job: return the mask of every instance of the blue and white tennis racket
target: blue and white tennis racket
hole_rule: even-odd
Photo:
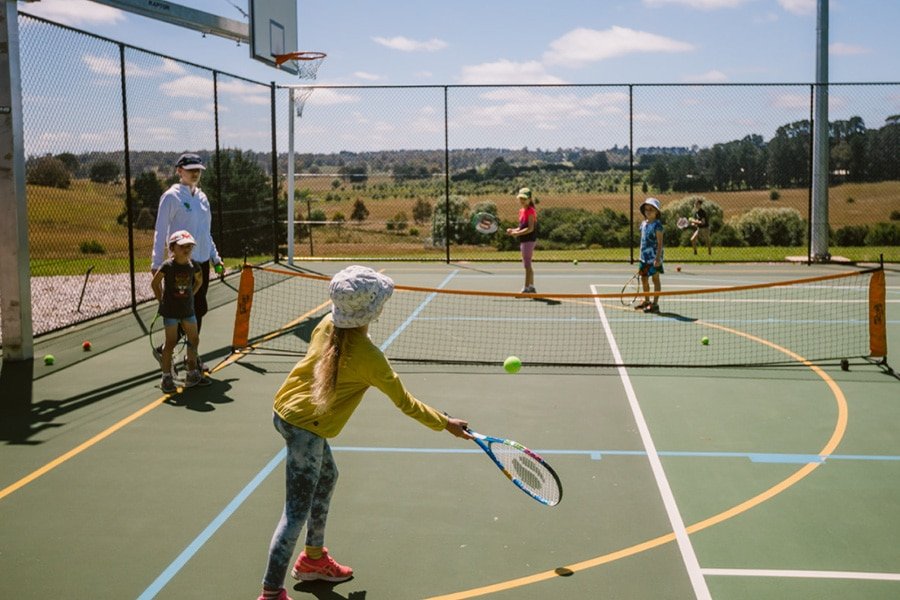
[[[469,429],[474,441],[493,461],[508,479],[521,490],[537,501],[548,506],[555,506],[562,500],[562,484],[556,473],[544,460],[541,456],[518,443],[511,440],[486,436]]]

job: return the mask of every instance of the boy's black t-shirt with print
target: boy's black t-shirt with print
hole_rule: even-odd
[[[163,299],[161,303],[159,313],[163,318],[186,318],[194,315],[194,296],[193,292],[195,276],[201,269],[200,265],[192,260],[186,264],[180,264],[171,259],[162,264],[160,269],[163,273]]]

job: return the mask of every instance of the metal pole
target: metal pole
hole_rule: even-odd
[[[288,106],[288,133],[287,182],[287,259],[288,265],[293,265],[294,261],[294,244],[295,212],[295,133],[294,129],[295,125],[295,104],[294,89],[289,87]]]
[[[123,127],[124,156],[126,211],[127,218],[131,293],[131,306],[134,311],[137,307],[135,268],[134,223],[132,189],[131,183],[130,152],[127,104],[125,44],[119,44],[120,58],[121,93],[122,103]],[[78,311],[80,313],[81,300],[80,298]],[[87,283],[87,275],[86,274],[85,287]],[[92,265],[87,274],[93,269]],[[81,294],[83,299],[84,287]]]
[[[629,263],[634,264],[634,214],[633,210],[634,202],[634,138],[633,126],[634,124],[633,101],[633,85],[629,85],[629,161],[630,183],[630,192],[629,215],[630,224],[629,249]]]
[[[450,205],[449,196],[450,192],[449,173],[449,140],[448,97],[448,87],[444,86],[444,105],[445,153],[445,247],[445,261],[449,264],[451,260],[450,253]]]
[[[0,274],[0,325],[3,335],[3,360],[15,361],[29,360],[34,357],[31,303],[29,240],[25,182],[24,133],[17,3],[10,0],[5,0],[0,11],[0,212],[3,216],[0,220]],[[2,394],[2,400],[13,401],[12,394]]]
[[[830,260],[828,249],[828,173],[830,141],[829,136],[828,105],[828,0],[818,0],[817,19],[817,51],[815,107],[815,119],[813,135],[813,170],[812,189],[813,201],[811,218],[812,222],[812,254],[816,260]]]
[[[278,248],[278,222],[279,218],[278,205],[278,170],[277,166],[278,160],[276,130],[277,132],[276,113],[276,85],[273,80],[270,84],[270,96],[271,140],[272,162],[272,190],[273,212],[272,235],[275,261],[278,262],[279,257]]]

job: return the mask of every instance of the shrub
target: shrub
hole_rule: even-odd
[[[769,199],[772,201],[776,201],[780,199],[780,194],[778,190],[770,190],[769,195]]]
[[[95,240],[91,240],[89,241],[82,241],[80,244],[80,251],[84,254],[105,254],[105,249],[102,244]]]
[[[890,220],[894,221],[895,220],[900,220],[900,210],[892,210],[890,214]]]
[[[102,160],[93,164],[90,169],[90,181],[98,183],[112,183],[118,179],[120,172],[120,168],[118,164],[112,161]]]
[[[834,243],[839,246],[864,246],[866,237],[870,229],[865,225],[849,225],[838,229],[834,234]]]
[[[755,208],[729,221],[746,243],[750,246],[795,246],[802,245],[805,239],[806,225],[798,210],[791,208]]]
[[[893,246],[900,245],[900,225],[892,223],[881,222],[875,224],[870,230],[865,239],[866,246]]]
[[[28,184],[67,189],[70,187],[70,174],[63,161],[51,156],[46,156],[29,161],[26,170],[26,181]]]
[[[720,229],[715,232],[711,237],[712,244],[716,246],[727,247],[741,247],[746,245],[743,239],[735,228],[728,224],[723,224]]]

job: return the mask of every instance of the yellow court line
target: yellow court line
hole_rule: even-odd
[[[675,540],[675,533],[669,533],[620,550],[552,570],[546,571],[515,579],[445,595],[430,597],[425,600],[463,600],[533,584],[616,561],[663,545]],[[823,458],[832,454],[845,434],[848,420],[848,409],[846,399],[842,391],[835,381],[820,368],[801,356],[776,344],[753,335],[716,324],[698,321],[697,324],[737,335],[772,348],[807,366],[822,379],[824,380],[834,395],[838,410],[837,420],[832,435],[818,455]],[[798,482],[814,471],[822,462],[807,464],[785,479],[761,493],[720,513],[686,527],[687,533],[692,534],[708,528],[739,515],[757,506],[779,494]]]
[[[166,394],[126,417],[79,445],[41,467],[0,491],[0,500],[1,500],[68,461],[162,404],[172,395]],[[213,368],[211,372],[216,372],[247,355],[243,353],[237,353],[229,356]],[[321,310],[329,303],[325,303],[298,317],[293,323],[297,323]],[[256,345],[250,345],[251,350]]]

